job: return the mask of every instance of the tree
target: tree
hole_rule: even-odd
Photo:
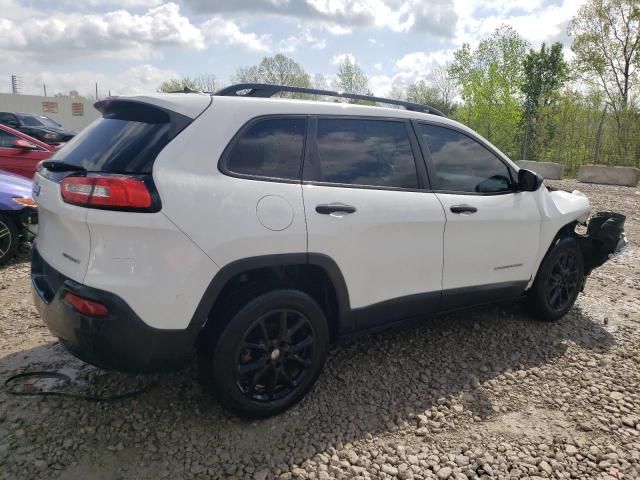
[[[54,94],[54,97],[59,97],[57,98],[66,97],[73,99],[78,99],[83,100],[89,98],[87,97],[82,95],[76,90],[70,90],[67,94],[59,92]]]
[[[633,120],[633,112],[629,111],[630,94],[639,77],[640,59],[640,6],[637,0],[591,0],[582,7],[571,21],[568,29],[569,35],[574,37],[572,49],[575,54],[574,68],[581,74],[583,79],[604,90],[608,103],[614,112],[620,149],[620,154],[627,155],[629,143],[629,122]]]
[[[158,87],[157,91],[163,93],[167,93],[179,91],[182,91],[186,88],[196,91],[199,90],[198,86],[195,80],[188,77],[184,77],[178,79],[174,78],[164,82]]]
[[[503,149],[508,155],[515,156],[518,151],[517,133],[520,127],[522,115],[518,87],[522,83],[523,73],[522,61],[527,48],[527,42],[520,37],[514,29],[508,26],[501,26],[489,37],[482,40],[473,52],[468,43],[454,53],[454,61],[448,69],[450,76],[459,82],[462,92],[463,104],[456,112],[457,117]]]
[[[338,90],[348,93],[365,95],[370,94],[368,82],[368,77],[359,65],[351,60],[351,58],[347,55],[343,61],[338,66],[336,86],[337,86]]]
[[[304,87],[310,87],[311,83],[310,76],[299,63],[288,57],[279,53],[272,57],[264,57],[258,65],[238,68],[234,77],[234,81],[241,83],[264,83],[276,85],[282,85]]]
[[[525,98],[524,103],[523,121],[524,127],[523,153],[522,158],[527,159],[530,152],[530,145],[545,141],[544,137],[539,139],[539,132],[537,128],[540,110],[550,106],[557,101],[560,90],[567,79],[567,65],[563,58],[562,45],[558,43],[554,43],[549,50],[543,42],[539,51],[531,49],[523,61],[524,77],[520,88]],[[537,153],[534,148],[533,156],[537,159]]]
[[[407,88],[407,100],[413,102],[431,106],[436,108],[449,116],[455,109],[454,99],[455,86],[453,78],[449,74],[446,67],[438,67],[432,71],[429,76],[428,81],[423,79],[416,81]]]
[[[214,92],[219,89],[220,83],[215,74],[211,73],[204,73],[199,75],[192,79],[198,90],[205,92]]]

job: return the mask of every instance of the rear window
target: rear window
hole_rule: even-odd
[[[288,118],[269,118],[258,120],[243,132],[233,147],[226,161],[226,167],[229,171],[237,174],[284,179],[299,179],[304,145],[305,125],[306,121],[304,117],[290,117]]]
[[[177,114],[170,114],[165,111],[152,106],[130,102],[114,102],[107,107],[102,116],[78,134],[51,158],[57,160],[83,167],[90,172],[126,173],[151,174],[154,161],[158,154],[177,133],[192,120]]]

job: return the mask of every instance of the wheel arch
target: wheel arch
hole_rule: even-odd
[[[544,254],[540,258],[531,279],[530,283],[527,288],[527,291],[532,286],[536,279],[541,266],[549,254],[559,241],[565,238],[577,238],[578,236],[575,231],[576,228],[579,223],[576,219],[560,227],[556,233],[552,238]]]
[[[211,281],[197,307],[189,326],[203,330],[220,330],[227,324],[215,323],[215,315],[226,302],[238,298],[249,289],[255,295],[281,288],[292,288],[305,292],[317,301],[323,310],[327,319],[330,333],[332,339],[352,331],[355,326],[350,306],[348,293],[345,281],[341,271],[333,259],[323,254],[311,253],[293,253],[251,257],[232,262],[221,268]]]

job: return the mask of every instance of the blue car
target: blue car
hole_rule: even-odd
[[[5,172],[0,171],[0,266],[6,264],[15,254],[20,244],[33,238],[37,227],[37,211],[36,204],[32,197],[32,182],[22,177]]]

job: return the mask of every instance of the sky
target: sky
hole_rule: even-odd
[[[348,55],[362,67],[369,77],[371,90],[378,95],[386,95],[393,85],[404,86],[420,78],[428,78],[432,70],[451,61],[454,51],[468,42],[472,47],[502,24],[510,25],[535,48],[542,43],[561,41],[569,51],[570,41],[566,34],[566,25],[585,1],[575,0],[198,0],[0,0],[0,92],[11,92],[10,75],[18,75],[24,94],[42,94],[45,83],[49,94],[73,90],[94,95],[96,81],[100,96],[154,92],[161,82],[170,78],[214,73],[223,84],[228,84],[238,67],[256,64],[264,57],[280,52],[296,60],[311,74],[321,73],[331,80],[335,75],[338,63]]]

